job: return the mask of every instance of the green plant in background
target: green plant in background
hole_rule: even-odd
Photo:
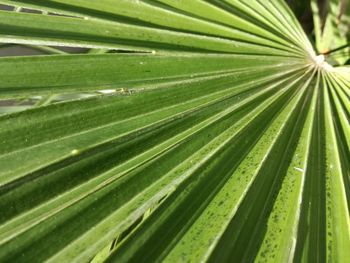
[[[350,58],[350,21],[350,4],[343,0],[329,0],[326,7],[328,10],[327,14],[323,19],[320,14],[321,10],[319,8],[316,0],[313,0],[311,5],[313,10],[314,18],[316,41],[316,47],[319,52],[328,55],[333,64],[345,64]]]
[[[324,27],[316,1],[312,1],[315,22],[316,52],[300,24],[284,1],[194,0],[41,0],[0,0],[1,4],[41,11],[40,14],[0,11],[0,42],[41,46],[63,46],[93,48],[92,52],[85,54],[62,54],[0,58],[0,98],[26,98],[39,95],[43,98],[37,106],[25,111],[0,116],[0,262],[202,262],[346,262],[350,257],[350,223],[349,219],[350,191],[350,68],[345,63],[349,58],[349,51],[329,52],[347,44],[349,5],[341,1],[329,1],[330,12]],[[108,94],[51,104],[53,95],[66,93],[95,92],[101,90]],[[115,49],[118,53],[105,53]]]

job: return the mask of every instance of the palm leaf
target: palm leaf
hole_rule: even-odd
[[[350,180],[350,76],[348,67],[333,67],[316,55],[310,42],[292,13],[283,1],[181,1],[167,0],[151,1],[129,0],[111,1],[63,0],[41,1],[13,0],[0,3],[45,11],[41,14],[0,11],[0,42],[7,43],[103,48],[102,53],[98,50],[80,55],[62,54],[39,56],[0,58],[0,97],[5,98],[110,90],[111,94],[51,104],[44,103],[25,111],[0,116],[0,260],[4,262],[91,262],[109,261],[132,262],[233,262],[268,261],[272,262],[315,261],[343,262],[350,258],[350,222],[349,218]],[[103,52],[114,49],[121,51],[113,54]]]

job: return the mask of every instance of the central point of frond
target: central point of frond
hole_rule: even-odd
[[[316,55],[312,56],[313,63],[314,63],[317,68],[327,71],[331,71],[333,70],[333,66],[329,64],[326,60],[324,55],[320,54],[322,55]]]
[[[323,55],[319,55],[317,56],[316,56],[314,60],[315,60],[316,64],[319,66],[323,66],[323,65],[325,62],[325,56]]]

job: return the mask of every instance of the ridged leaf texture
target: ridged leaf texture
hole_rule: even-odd
[[[298,21],[284,1],[220,0],[32,0],[8,0],[0,3],[43,11],[39,14],[0,11],[0,43],[65,46],[120,50],[124,53],[57,55],[0,58],[0,98],[8,98],[104,90],[113,90],[113,94],[46,105],[0,117],[0,262],[331,262],[347,262],[350,258],[350,224],[349,217],[350,195],[350,70],[348,66],[333,67],[317,54]]]

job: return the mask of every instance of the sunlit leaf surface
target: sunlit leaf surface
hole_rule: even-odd
[[[42,96],[46,102],[25,111],[0,116],[0,262],[253,262],[346,262],[350,257],[350,123],[350,67],[333,67],[315,53],[312,45],[296,19],[284,1],[194,0],[35,0],[0,0],[3,4],[45,11],[41,14],[0,11],[0,42],[7,43],[103,48],[99,51],[76,55],[66,54],[0,58],[0,98]],[[48,103],[51,94],[93,92],[106,89],[108,94],[53,104]],[[119,50],[124,52],[102,54],[108,49]]]

